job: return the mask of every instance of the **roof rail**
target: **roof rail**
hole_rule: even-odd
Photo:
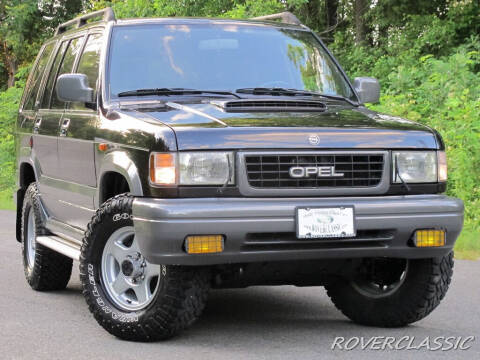
[[[301,25],[301,23],[299,19],[292,13],[287,11],[284,12],[262,16],[251,18],[253,20],[281,20],[281,22],[289,24],[297,25]]]
[[[79,28],[87,24],[87,20],[98,17],[102,16],[104,21],[111,21],[116,20],[114,12],[111,6],[103,9],[83,15],[59,25],[56,30],[55,35],[61,34],[67,30],[67,28],[76,25],[76,28]]]

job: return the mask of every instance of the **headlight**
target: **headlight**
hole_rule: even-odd
[[[171,153],[152,153],[150,159],[150,179],[153,184],[160,185],[224,185],[225,183],[234,184],[234,166],[233,153],[229,152],[181,152],[177,154]]]
[[[233,182],[233,154],[225,152],[189,152],[185,153],[179,153],[179,185],[220,185]]]
[[[403,181],[407,183],[432,183],[437,182],[438,178],[437,173],[437,155],[435,151],[429,151],[425,152],[417,151],[401,151],[401,152],[392,152],[393,162],[393,175],[392,173],[393,182],[400,183]]]

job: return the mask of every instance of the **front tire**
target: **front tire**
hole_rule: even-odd
[[[36,182],[29,185],[26,191],[23,203],[21,222],[22,253],[25,277],[30,286],[35,290],[41,291],[52,290],[60,290],[65,289],[71,276],[73,260],[46,247],[36,242],[37,236],[47,233],[42,224],[40,201]]]
[[[105,202],[97,211],[88,226],[82,245],[80,261],[80,277],[83,288],[83,293],[90,310],[99,324],[111,334],[125,340],[140,341],[155,341],[170,338],[194,323],[201,314],[206,302],[210,283],[209,272],[203,268],[157,265],[149,263],[142,255],[136,243],[132,218],[131,219],[133,197],[126,195],[119,195]]]
[[[382,327],[400,327],[421,320],[432,312],[439,304],[447,292],[453,272],[453,251],[446,256],[438,258],[406,260],[398,259],[369,259],[365,261],[357,276],[351,280],[341,280],[326,286],[327,293],[335,305],[342,313],[353,321],[362,325]]]

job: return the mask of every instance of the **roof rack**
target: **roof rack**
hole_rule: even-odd
[[[268,15],[251,18],[251,20],[281,20],[281,22],[289,24],[297,25],[301,25],[301,24],[300,20],[292,13],[288,11],[284,12]]]
[[[116,20],[114,12],[111,6],[103,9],[83,15],[59,25],[56,30],[55,35],[61,34],[67,30],[67,29],[75,24],[77,29],[87,24],[87,20],[98,17],[103,16],[103,21],[107,21],[105,22]]]

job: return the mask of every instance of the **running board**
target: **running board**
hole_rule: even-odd
[[[71,258],[75,260],[79,260],[80,256],[80,245],[73,242],[55,235],[48,235],[46,236],[39,236],[36,238],[36,242],[57,252],[61,254]]]

